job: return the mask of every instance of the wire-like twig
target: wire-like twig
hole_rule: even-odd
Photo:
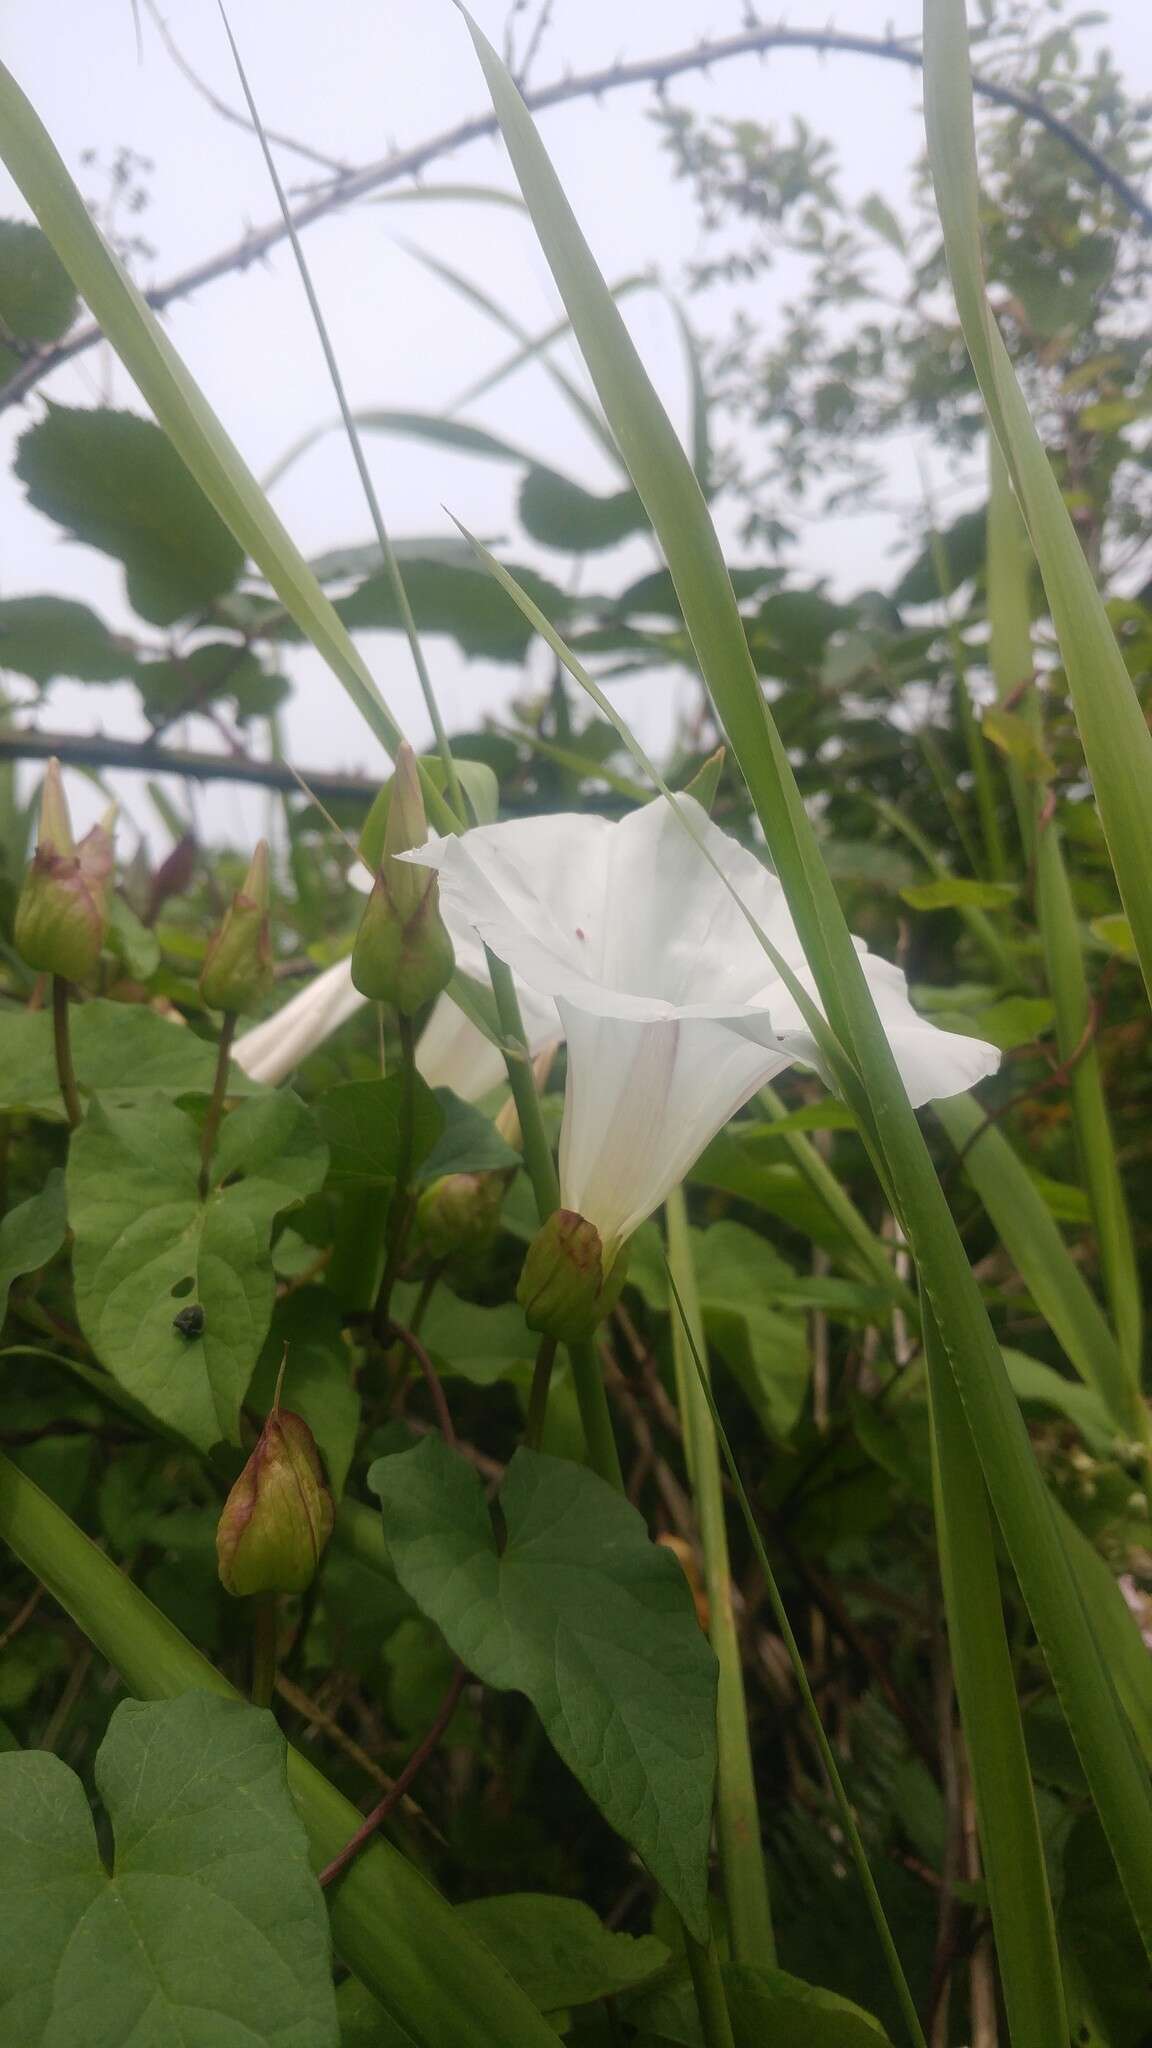
[[[455,1712],[466,1678],[464,1666],[459,1662],[429,1730],[389,1789],[337,1855],[319,1874],[319,1884],[326,1889],[354,1861],[401,1799],[441,1740]]]
[[[664,87],[675,78],[738,58],[791,49],[866,56],[921,70],[924,56],[916,44],[831,30],[759,27],[731,37],[702,42],[693,48],[564,78],[524,96],[530,110],[539,112],[580,99],[641,86]],[[417,178],[434,161],[496,131],[495,115],[485,112],[330,181],[292,210],[292,224],[298,231],[337,210],[405,177]],[[971,80],[976,97],[1012,110],[1042,126],[1079,158],[1117,197],[1146,233],[1152,234],[1152,204],[1096,147],[1038,98],[976,73]],[[285,239],[289,230],[279,216],[143,295],[154,310],[160,311],[229,273],[246,270]],[[0,389],[0,409],[19,401],[50,372],[101,341],[101,328],[90,322],[51,347],[35,352]]]
[[[221,98],[194,69],[178,45],[169,24],[154,0],[144,0],[147,11],[169,56],[181,74],[218,116],[249,133],[255,132],[252,122],[247,115]],[[265,132],[269,140],[338,178],[349,175],[353,167],[299,139],[265,125]]]
[[[426,1348],[412,1331],[389,1317],[384,1332],[385,1336],[400,1343],[416,1361],[424,1378],[435,1408],[440,1432],[445,1442],[453,1448],[457,1448],[457,1436],[440,1376]]]

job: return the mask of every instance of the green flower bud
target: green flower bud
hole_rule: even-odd
[[[444,1174],[423,1191],[417,1203],[415,1222],[422,1248],[437,1259],[484,1250],[495,1236],[510,1175],[496,1171]]]
[[[439,911],[439,887],[436,872],[395,858],[398,854],[423,845],[429,836],[415,755],[406,742],[398,750],[380,867],[357,936],[351,960],[352,983],[367,997],[392,1004],[403,1016],[412,1016],[444,989],[454,972],[453,948]]]
[[[14,931],[16,946],[29,966],[73,982],[90,978],[98,962],[108,922],[107,885],[112,871],[114,808],[75,845],[58,759],[50,760],[43,787],[37,846],[17,904]]]
[[[313,1434],[304,1419],[290,1411],[275,1408],[266,1418],[259,1440],[228,1497],[217,1528],[218,1573],[224,1588],[233,1595],[303,1592],[311,1582],[333,1528],[334,1508]]]
[[[232,1013],[257,1011],[273,986],[273,967],[269,927],[269,880],[267,843],[262,840],[257,844],[243,886],[236,894],[208,948],[201,971],[199,985],[201,997],[208,1007]]]
[[[565,1343],[587,1339],[617,1302],[627,1272],[627,1245],[618,1250],[606,1276],[603,1269],[603,1246],[596,1226],[574,1211],[559,1209],[544,1224],[528,1249],[517,1288],[517,1298],[530,1328]]]

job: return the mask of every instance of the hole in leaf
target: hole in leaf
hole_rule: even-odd
[[[182,1299],[188,1296],[193,1290],[195,1282],[193,1276],[186,1276],[174,1284],[170,1291],[171,1297],[175,1299]]]

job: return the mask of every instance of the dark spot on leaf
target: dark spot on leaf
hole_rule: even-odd
[[[193,1291],[194,1283],[194,1276],[188,1275],[176,1282],[170,1290],[171,1297],[175,1299],[184,1299]]]
[[[201,1304],[190,1304],[177,1313],[173,1320],[173,1328],[186,1339],[193,1340],[202,1334],[205,1324],[205,1313]]]

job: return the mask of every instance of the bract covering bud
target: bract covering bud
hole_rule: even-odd
[[[116,807],[76,845],[58,760],[49,761],[43,789],[37,846],[17,904],[14,929],[16,947],[30,967],[72,981],[83,981],[92,974],[98,962],[107,927],[107,884],[113,868],[113,830]]]
[[[297,1414],[277,1408],[267,1415],[259,1440],[228,1497],[218,1524],[216,1539],[219,1577],[227,1592],[236,1595],[303,1592],[311,1582],[333,1527],[334,1507],[313,1435],[307,1423]]]
[[[435,1258],[484,1250],[496,1234],[509,1175],[496,1171],[445,1174],[421,1192],[416,1211],[416,1230],[424,1248]]]
[[[435,871],[400,860],[395,856],[426,843],[428,833],[416,759],[411,747],[403,742],[398,751],[380,866],[353,949],[351,969],[353,983],[367,998],[392,1004],[402,1015],[411,1016],[443,990],[455,970],[452,944],[440,914],[438,878]]]
[[[201,996],[207,1007],[233,1013],[257,1011],[273,986],[273,967],[269,926],[269,876],[267,843],[261,839],[255,850],[243,885],[236,894],[208,948],[201,971],[199,984]]]
[[[627,1244],[619,1248],[607,1274],[603,1271],[603,1248],[599,1232],[589,1220],[571,1210],[558,1209],[541,1228],[526,1254],[516,1294],[530,1328],[563,1342],[577,1342],[589,1337],[617,1302],[627,1271]]]

